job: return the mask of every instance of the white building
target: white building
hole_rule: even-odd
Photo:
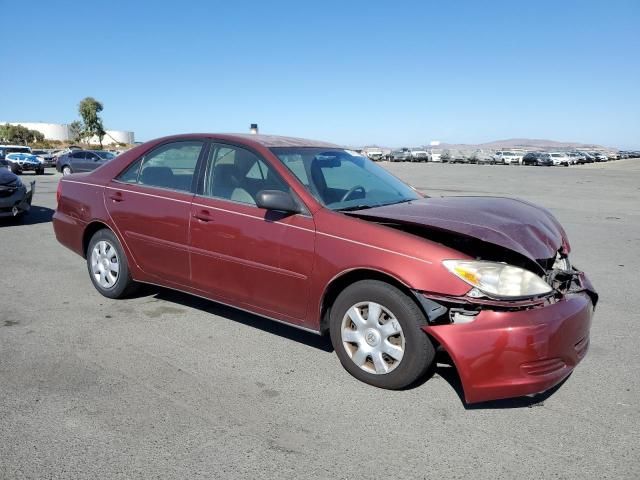
[[[106,130],[105,136],[104,136],[102,141],[103,145],[109,145],[116,144],[120,143],[130,145],[135,143],[134,132],[128,131],[110,130]],[[88,143],[96,145],[99,144],[99,140],[97,136],[90,138]]]
[[[68,124],[61,124],[37,122],[0,122],[3,125],[7,123],[11,125],[20,125],[29,129],[39,131],[44,135],[46,140],[67,141],[72,140]],[[107,130],[103,141],[103,145],[110,145],[119,143],[128,144],[133,144],[135,140],[134,132],[130,131],[111,130]],[[99,144],[98,137],[93,137],[88,142],[92,144]]]

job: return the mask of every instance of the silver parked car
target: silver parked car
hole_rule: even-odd
[[[503,163],[502,159],[497,159],[489,153],[481,149],[477,149],[479,150],[474,151],[470,158],[471,163],[484,164],[488,164],[492,165],[500,163]]]

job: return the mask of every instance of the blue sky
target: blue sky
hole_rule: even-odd
[[[0,120],[68,123],[77,118],[77,104],[84,96],[93,96],[105,104],[103,116],[107,128],[133,130],[140,141],[167,134],[197,131],[220,132],[247,131],[250,122],[259,122],[262,132],[314,138],[355,145],[376,143],[391,146],[417,145],[434,140],[471,143],[518,137],[594,142],[625,148],[640,148],[640,0],[580,1],[332,1],[121,1],[97,2],[0,0],[0,17],[4,26],[0,52],[3,66],[0,78]]]

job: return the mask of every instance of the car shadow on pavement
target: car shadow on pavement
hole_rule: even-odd
[[[30,225],[51,222],[54,210],[46,207],[32,205],[28,213],[19,217],[12,217],[0,218],[0,227],[9,226]]]
[[[234,321],[259,330],[301,343],[329,353],[334,351],[328,336],[322,336],[284,324],[261,317],[232,307],[177,291],[151,286],[144,286],[141,295],[146,294],[158,299],[196,309]]]
[[[465,400],[463,386],[457,371],[451,359],[447,353],[443,351],[438,351],[436,358],[437,364],[434,373],[446,381],[454,389],[463,405],[466,410],[504,409],[527,408],[539,407],[544,405],[544,401],[553,395],[566,381],[570,375],[557,385],[542,393],[533,395],[468,404]]]

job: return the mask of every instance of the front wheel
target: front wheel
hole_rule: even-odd
[[[66,165],[64,166],[63,166],[61,171],[63,175],[63,176],[67,176],[73,173],[70,166]]]
[[[131,277],[126,256],[116,236],[109,229],[102,229],[95,233],[89,243],[86,254],[87,265],[89,274],[94,287],[104,296],[110,298],[122,298],[133,292],[137,285]]]
[[[44,168],[40,168],[42,169],[36,169],[35,174],[38,175],[43,175],[44,173]]]
[[[350,285],[339,295],[331,309],[330,318],[330,333],[332,344],[344,368],[354,377],[364,382],[381,388],[392,389],[401,389],[407,387],[423,376],[434,360],[435,350],[429,338],[420,328],[427,323],[424,315],[415,302],[396,287],[380,281],[372,280],[364,280]]]

